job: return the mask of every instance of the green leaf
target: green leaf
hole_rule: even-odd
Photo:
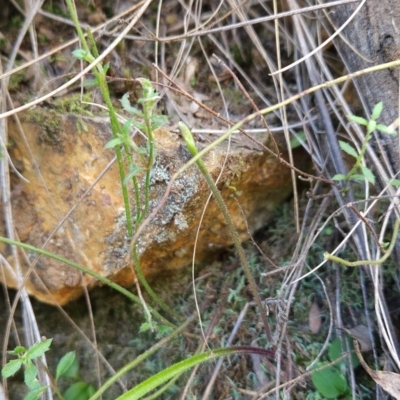
[[[136,176],[141,172],[144,171],[144,168],[140,166],[133,164],[131,164],[129,168],[129,172],[128,173],[125,177],[124,181],[124,185],[126,185],[129,181],[131,179]]]
[[[134,119],[130,118],[124,124],[122,128],[122,134],[125,138],[125,136],[129,136],[129,133]]]
[[[76,356],[75,351],[71,351],[64,355],[60,360],[56,368],[56,378],[55,376],[56,381],[68,371],[74,361]]]
[[[147,332],[149,329],[155,326],[155,325],[156,324],[152,325],[147,322],[140,324],[139,334],[140,333]]]
[[[31,389],[35,389],[40,386],[40,384],[37,378],[37,376],[38,372],[36,366],[29,359],[25,366],[24,375],[24,381],[27,386]]]
[[[364,175],[360,174],[353,174],[350,178],[351,180],[356,181],[361,181],[361,182],[365,181],[365,179]]]
[[[329,360],[334,361],[342,355],[341,341],[340,338],[336,338],[329,344],[328,351]]]
[[[24,400],[38,400],[41,395],[47,388],[48,387],[37,387],[29,392],[24,398]]]
[[[63,395],[64,399],[65,400],[86,400],[90,398],[95,392],[95,390],[93,386],[84,382],[76,382],[67,389]]]
[[[360,165],[360,168],[366,180],[372,184],[375,184],[375,177],[371,170],[367,167],[363,165]]]
[[[95,59],[93,55],[89,52],[85,50],[81,49],[77,49],[72,52],[73,56],[80,60],[83,60],[90,63],[94,61]]]
[[[331,366],[311,374],[311,378],[313,383],[320,394],[329,399],[337,397],[347,392],[348,388],[346,378],[341,374],[337,368]],[[317,364],[316,368],[326,365],[326,362]]]
[[[400,185],[400,180],[398,179],[392,179],[388,181],[387,184],[390,184],[396,187],[399,187]]]
[[[154,99],[157,95],[151,82],[151,81],[145,78],[140,78],[139,77],[138,82],[139,80],[142,86],[142,98],[137,102],[144,102],[148,100]]]
[[[18,355],[26,352],[27,351],[25,347],[22,346],[18,346],[14,348],[15,349],[11,351],[7,351],[8,354]]]
[[[349,121],[355,122],[356,123],[360,125],[367,126],[369,121],[364,118],[352,115],[348,115],[347,117]]]
[[[367,132],[369,133],[373,133],[371,132],[375,131],[377,125],[376,121],[372,120],[371,119],[368,123],[367,128]]]
[[[150,119],[151,121],[152,129],[154,130],[164,125],[166,125],[168,124],[168,120],[167,116],[163,115],[152,115]]]
[[[73,51],[72,50],[72,55],[76,58],[80,60],[84,60],[86,56],[87,53],[88,52],[82,49],[77,49]]]
[[[51,345],[52,339],[46,339],[46,340],[36,343],[29,348],[26,353],[26,357],[31,360],[41,356],[42,355],[47,351],[48,351]]]
[[[330,344],[328,348],[328,355],[331,361],[335,361],[336,360],[340,357],[342,356],[343,352],[340,338],[335,338]],[[355,368],[360,365],[360,363],[354,351],[354,346],[352,340],[348,341],[350,351],[352,351],[351,356],[351,360],[353,368]],[[341,364],[336,364],[339,368],[339,365],[344,363],[344,362],[347,358],[340,363]]]
[[[85,79],[84,83],[84,87],[97,87],[98,85],[98,81],[95,79]]]
[[[293,149],[297,148],[303,145],[303,144],[306,140],[306,136],[304,131],[300,131],[300,132],[295,135],[297,136],[292,137],[290,141],[290,148]]]
[[[354,157],[354,158],[358,158],[359,154],[357,152],[351,145],[346,142],[342,141],[339,141],[340,148],[345,152],[350,155]]]
[[[371,115],[371,119],[375,121],[381,114],[383,107],[383,102],[380,102],[376,104],[373,110]]]
[[[75,358],[69,368],[64,372],[62,376],[66,378],[70,378],[75,380],[76,381],[80,379],[79,377],[79,373],[80,365],[78,360],[75,356]]]
[[[187,147],[190,153],[194,156],[198,154],[198,150],[191,131],[187,125],[183,122],[182,121],[178,122],[178,128],[180,132],[181,135],[185,141]]]
[[[331,180],[339,181],[343,180],[347,180],[347,176],[343,174],[337,174],[331,178],[333,179]]]
[[[167,336],[173,332],[172,328],[166,325],[160,325],[156,327],[157,331],[156,337],[159,339],[160,339],[163,337]]]
[[[127,392],[118,397],[116,400],[136,400],[140,399],[145,395],[160,385],[168,381],[174,377],[182,373],[195,366],[207,361],[210,361],[216,358],[235,354],[246,353],[246,354],[253,353],[262,354],[263,349],[251,348],[236,348],[226,348],[218,349],[195,355],[175,364],[152,376],[146,380],[138,384]]]
[[[22,361],[21,359],[15,359],[17,360],[12,360],[7,363],[2,369],[2,371],[1,373],[4,378],[7,378],[14,375],[21,367],[23,362]]]
[[[113,148],[117,146],[122,144],[122,139],[118,137],[119,138],[115,138],[106,143],[106,146],[105,144],[104,149],[108,149]]]
[[[143,117],[143,114],[136,108],[131,106],[129,98],[129,93],[127,93],[123,95],[123,96],[120,100],[122,106],[124,110],[137,116],[142,117]]]
[[[143,122],[137,121],[133,121],[133,126],[140,131],[145,132],[146,132],[147,127],[146,126]]]
[[[377,130],[384,133],[392,135],[396,135],[397,133],[397,131],[395,129],[387,127],[386,125],[378,124],[377,123],[376,128]]]

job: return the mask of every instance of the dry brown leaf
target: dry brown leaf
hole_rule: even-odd
[[[355,327],[350,329],[342,328],[341,329],[354,339],[357,340],[361,347],[361,351],[367,351],[372,350],[373,346],[369,332],[367,327],[363,325],[359,325]]]
[[[396,399],[400,400],[400,374],[395,373],[387,371],[379,371],[373,370],[367,365],[362,356],[360,351],[360,347],[357,341],[355,339],[354,345],[358,359],[364,368],[375,382],[380,386],[387,392]]]
[[[312,333],[318,333],[320,329],[322,321],[321,318],[321,312],[319,307],[316,301],[315,300],[311,306],[309,314],[309,327]]]

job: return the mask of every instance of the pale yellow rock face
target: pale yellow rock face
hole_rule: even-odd
[[[117,163],[111,163],[115,150],[104,150],[104,146],[112,138],[107,118],[97,117],[90,118],[66,115],[55,118],[54,114],[39,122],[28,113],[23,116],[22,126],[26,136],[26,142],[15,123],[9,121],[10,154],[15,165],[29,183],[24,183],[13,173],[11,178],[13,190],[11,200],[15,229],[20,241],[48,250],[80,264],[127,287],[133,284],[134,275],[129,253],[130,242],[126,237],[125,217]],[[218,185],[242,240],[247,239],[250,233],[266,224],[272,212],[291,192],[290,170],[263,152],[250,141],[237,136],[233,141]],[[161,275],[168,280],[168,271],[184,268],[191,263],[196,233],[210,190],[196,166],[192,166],[174,182],[168,201],[141,236],[138,243],[138,252],[145,277],[154,278]],[[28,252],[24,257],[20,251],[24,275],[33,264],[26,285],[28,292],[41,301],[62,305],[82,295],[84,285],[90,288],[100,283],[97,280],[58,261]],[[158,204],[173,173],[191,158],[180,136],[165,129],[156,132],[157,158],[152,174],[150,211]],[[195,259],[200,261],[215,250],[231,245],[232,241],[221,212],[213,199],[208,206],[201,226]],[[219,175],[228,147],[224,145],[206,155],[204,161],[215,179]],[[9,287],[17,287],[14,273],[6,268],[0,276]],[[7,246],[1,244],[0,251],[7,256],[11,266],[15,268],[15,263]],[[199,149],[207,143],[198,142]],[[129,189],[133,203],[133,190]],[[298,157],[305,159],[304,152]],[[89,187],[91,192],[84,196]],[[305,161],[298,164],[304,167]],[[4,234],[2,225],[0,234]]]

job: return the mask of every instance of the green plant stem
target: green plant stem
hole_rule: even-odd
[[[197,315],[188,319],[173,332],[165,338],[161,340],[155,344],[146,351],[132,361],[127,364],[106,381],[90,398],[89,400],[94,400],[98,398],[113,384],[125,374],[146,359],[151,355],[164,346],[168,343],[184,330],[196,317]]]
[[[144,400],[149,400],[160,399],[160,396],[172,386],[181,376],[182,375],[177,375],[159,389],[150,395],[143,398],[141,399]]]
[[[121,134],[121,127],[118,120],[117,115],[113,106],[110,95],[106,78],[106,74],[100,62],[93,70],[95,77],[109,112],[110,119],[113,136],[114,138]],[[124,185],[125,175],[122,153],[118,145],[115,150],[122,188],[123,199],[126,217],[127,231],[128,238],[133,236],[133,231],[129,197],[126,185]],[[90,55],[90,49],[80,26],[75,7],[74,6],[71,0],[66,0],[67,6],[72,19],[80,41],[83,48]],[[88,35],[92,44],[95,49],[95,46],[94,40],[89,30]]]
[[[0,236],[0,241],[7,244],[16,246],[48,257],[64,263],[76,269],[97,279],[103,283],[106,284],[127,297],[136,303],[140,305],[142,304],[141,300],[136,296],[132,293],[114,282],[79,264],[60,256],[42,249],[37,248],[31,245],[19,242]],[[175,329],[177,327],[161,315],[155,310],[149,306],[149,308],[154,317],[158,318],[161,322]]]
[[[169,314],[178,320],[182,320],[182,317],[173,311],[166,303],[162,301],[152,289],[146,280],[143,274],[137,254],[135,247],[132,253],[132,257],[135,267],[135,271],[138,277],[140,282],[144,287],[148,293],[157,304],[161,308]]]
[[[145,185],[145,198],[144,205],[143,216],[147,216],[148,211],[150,188],[151,169],[154,163],[155,159],[155,155],[154,146],[155,148],[154,139],[154,134],[152,130],[151,121],[151,109],[145,100],[143,104],[143,108],[144,120],[146,127],[147,144],[148,154],[148,163],[146,172]]]
[[[268,340],[272,343],[272,338],[266,314],[259,295],[256,283],[253,277],[242,245],[240,241],[239,236],[233,222],[226,205],[207,168],[200,157],[196,162],[197,165],[207,182],[216,200],[228,226],[229,231],[233,241],[244,271],[250,286],[254,298],[259,309]],[[194,141],[193,136],[190,130],[183,122],[179,122],[178,126],[181,134],[185,141],[187,148],[194,157],[198,154],[198,150]]]
[[[330,261],[335,262],[348,267],[354,267],[366,265],[380,265],[386,261],[391,254],[394,248],[399,229],[399,221],[396,217],[396,220],[393,229],[392,237],[390,245],[381,258],[377,260],[363,260],[350,262],[346,260],[336,256],[332,255],[328,252],[324,252],[324,258]]]
[[[354,174],[356,174],[360,166],[367,148],[368,143],[371,139],[372,133],[368,132],[367,133],[362,143],[362,147],[358,156],[356,159],[355,163],[351,169],[348,173],[346,177],[346,181],[350,180]]]
[[[218,349],[196,355],[175,364],[154,375],[137,385],[132,389],[120,396],[115,400],[137,400],[151,391],[163,383],[168,381],[178,375],[197,365],[216,358],[237,354],[249,354],[251,353],[263,355],[268,355],[267,351],[263,349],[252,347],[241,346],[239,347],[234,347]]]
[[[136,216],[135,217],[135,228],[137,229],[139,225],[145,214],[142,214],[141,209],[140,189],[137,177],[133,175],[132,179],[133,187],[134,187],[135,201]],[[124,149],[127,159],[128,166],[133,164],[133,159],[130,153],[130,151],[129,147],[125,144],[124,145]],[[125,183],[122,184],[126,187]]]

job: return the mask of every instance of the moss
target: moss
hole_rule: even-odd
[[[40,129],[38,138],[39,142],[49,145],[57,151],[61,152],[64,150],[62,143],[63,140],[61,128],[64,114],[76,114],[79,116],[76,120],[76,129],[78,133],[87,132],[87,126],[81,118],[82,114],[87,115],[93,115],[89,110],[89,106],[83,103],[82,103],[80,94],[57,99],[52,103],[52,107],[46,108],[39,107],[32,109],[28,112],[28,120],[38,125]],[[90,93],[83,96],[83,101],[90,101]]]
[[[82,97],[83,102],[81,100],[81,95],[77,94],[69,96],[61,97],[55,100],[53,104],[57,110],[61,113],[68,113],[93,116],[90,110],[89,105],[82,103],[84,102],[90,102],[91,100],[90,94],[86,93]]]
[[[35,109],[29,111],[29,120],[35,123],[41,128],[39,132],[39,136],[38,138],[39,142],[45,143],[61,151],[62,151],[62,144],[61,131],[62,117],[56,110],[52,109],[35,108]]]
[[[11,92],[15,92],[21,89],[21,83],[24,81],[25,77],[25,72],[24,70],[20,70],[20,71],[13,73],[10,77],[8,88],[9,91]],[[20,64],[18,63],[14,64],[17,66]]]

